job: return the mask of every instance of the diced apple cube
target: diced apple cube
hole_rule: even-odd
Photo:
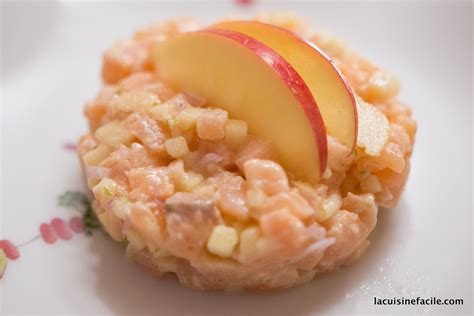
[[[130,215],[131,206],[132,204],[124,197],[122,198],[116,198],[113,202],[112,207],[112,211],[114,215],[120,219],[125,220],[128,215],[129,213]]]
[[[137,232],[132,229],[129,228],[127,231],[126,237],[132,247],[138,251],[139,251],[145,248],[146,244],[146,243],[143,239]]]
[[[240,255],[240,261],[246,262],[250,258],[256,254],[257,248],[257,242],[259,238],[260,234],[259,228],[255,226],[247,228],[241,232],[240,237],[239,249]]]
[[[322,177],[324,179],[330,179],[332,175],[332,170],[330,168],[326,168],[326,169],[323,174]]]
[[[174,118],[173,111],[174,113],[174,105],[170,103],[164,103],[159,105],[158,105],[149,110],[149,112],[151,116],[154,120],[166,122],[171,119]]]
[[[204,183],[201,183],[192,190],[192,192],[203,196],[212,196],[213,192],[214,194],[215,189],[212,185]]]
[[[188,130],[195,127],[198,119],[201,114],[202,114],[203,110],[199,108],[188,108],[186,109],[185,109],[178,115],[176,119],[177,119],[176,123],[177,127],[183,131]]]
[[[368,176],[360,180],[360,185],[363,192],[376,193],[382,191],[382,187],[377,176],[373,175],[368,175]]]
[[[163,273],[170,272],[176,272],[177,270],[177,258],[174,256],[169,252],[163,249],[156,249],[154,252],[152,259],[152,263],[157,266],[158,266],[159,271]]]
[[[195,130],[191,129],[183,130],[180,126],[179,121],[180,123],[178,116],[177,118],[173,118],[167,121],[171,133],[171,137],[175,138],[180,136],[184,137],[187,143],[191,143],[193,140],[195,134]]]
[[[166,150],[171,157],[177,158],[181,157],[187,154],[189,151],[187,144],[187,143],[184,137],[180,136],[180,137],[165,140],[165,146]]]
[[[207,243],[207,248],[209,252],[218,256],[223,257],[230,257],[234,249],[238,242],[239,238],[237,232],[234,228],[223,225],[217,225],[213,230],[209,239]]]
[[[268,197],[262,189],[258,188],[253,188],[248,190],[246,194],[247,196],[247,203],[249,207],[258,207],[262,206]]]
[[[228,144],[232,146],[236,146],[242,143],[245,139],[247,137],[248,127],[247,123],[245,121],[229,119],[225,127],[225,140]]]
[[[112,150],[107,146],[105,145],[99,145],[98,147],[88,152],[84,155],[83,155],[82,159],[85,165],[90,166],[95,166],[99,165],[99,163],[109,156]]]
[[[99,200],[111,200],[116,195],[118,188],[117,182],[113,180],[108,178],[104,178],[94,187],[93,191],[98,201]]]
[[[112,101],[112,103],[116,110],[127,112],[133,112],[141,110],[146,110],[152,107],[160,104],[160,101],[156,94],[145,92],[140,91],[138,92],[124,92],[118,95],[115,95]]]
[[[181,190],[183,191],[190,192],[196,187],[200,184],[202,183],[204,177],[201,174],[190,171],[191,172],[187,172],[180,178],[179,183],[178,187],[177,185],[177,190]]]
[[[168,172],[173,182],[176,191],[180,191],[191,192],[195,188],[202,183],[203,177],[202,175],[191,171],[189,172],[185,172],[183,162],[180,160],[176,160],[170,164],[168,168]]]
[[[119,219],[112,213],[108,211],[105,211],[101,213],[97,210],[98,218],[99,220],[107,232],[113,240],[117,241],[121,241],[123,240],[122,229],[122,221]]]
[[[333,216],[341,207],[342,205],[342,200],[339,194],[334,193],[334,194],[329,195],[322,203],[322,207],[321,209],[316,211],[315,216],[318,222],[321,222],[326,220]]]
[[[131,143],[135,136],[122,126],[122,124],[118,121],[112,121],[102,126],[95,131],[95,137],[102,143],[109,146],[113,147],[119,144],[123,144],[127,145]]]

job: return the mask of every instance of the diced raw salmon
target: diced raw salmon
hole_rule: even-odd
[[[164,128],[156,122],[143,113],[140,112],[129,115],[125,121],[125,124],[129,131],[137,137],[150,152],[155,153],[162,153],[165,151],[164,147],[164,143],[166,139],[166,134]]]
[[[288,178],[282,167],[278,164],[269,160],[252,159],[246,161],[243,167],[245,176],[251,188],[252,187],[260,188],[269,195],[273,195],[281,192],[285,192],[289,190]]]
[[[163,201],[174,193],[174,188],[166,168],[161,168],[148,167],[144,168],[133,168],[126,172],[129,183],[131,189],[130,193],[130,197],[135,200],[142,201],[146,201],[156,199]]]
[[[225,134],[225,125],[227,121],[227,112],[223,110],[219,109],[210,109],[205,111],[198,119],[196,125],[197,134],[201,139],[210,140],[219,140],[224,138]]]
[[[212,200],[195,194],[178,192],[166,200],[165,205],[165,210],[167,233],[168,234],[167,245],[172,253],[183,258],[193,258],[203,251],[205,245],[212,231],[213,227],[218,224],[222,223],[222,219]]]
[[[245,182],[243,178],[229,173],[222,173],[217,179],[217,205],[222,213],[236,218],[242,220],[246,219],[248,215],[248,209],[246,205],[246,198],[243,190],[243,186]]]
[[[149,44],[132,40],[122,40],[117,42],[111,47],[106,50],[103,57],[102,77],[105,83],[112,84],[119,82],[120,80],[134,72],[150,69],[151,65],[149,59]]]
[[[277,157],[274,150],[269,142],[259,139],[254,138],[256,137],[249,137],[246,143],[242,145],[235,157],[235,163],[243,173],[243,166],[246,161],[252,159],[276,160]]]

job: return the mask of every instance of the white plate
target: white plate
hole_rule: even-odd
[[[136,29],[153,21],[178,16],[193,16],[206,21],[233,14],[249,16],[256,11],[272,9],[289,9],[305,16],[313,27],[326,30],[346,40],[348,44],[370,59],[397,74],[403,85],[402,99],[412,105],[419,127],[409,182],[402,201],[396,209],[381,210],[378,225],[371,236],[372,246],[358,263],[339,272],[321,276],[308,285],[288,291],[269,295],[201,293],[182,288],[174,279],[155,279],[125,259],[123,246],[116,244],[99,233],[90,238],[78,234],[70,241],[49,245],[39,240],[21,248],[21,258],[9,262],[5,276],[0,282],[2,314],[51,314],[182,315],[300,315],[365,313],[469,313],[472,307],[471,163],[472,157],[471,112],[472,4],[455,2],[311,3],[261,3],[245,8],[237,7],[231,0],[216,2],[115,3],[75,2],[20,3],[2,2],[2,152],[2,198],[1,237],[20,243],[38,234],[38,224],[57,216],[68,219],[74,212],[57,207],[57,198],[65,189],[85,190],[75,154],[62,149],[63,142],[76,140],[87,128],[82,115],[82,104],[93,97],[100,87],[99,74],[102,50],[118,38],[128,36]],[[411,298],[436,296],[440,298],[463,298],[464,306],[375,306],[373,296],[388,298],[395,296]]]

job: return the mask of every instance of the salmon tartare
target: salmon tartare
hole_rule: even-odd
[[[370,245],[368,238],[376,224],[379,207],[390,208],[397,205],[408,177],[416,130],[416,123],[409,108],[398,99],[399,83],[396,77],[350,50],[340,41],[324,34],[310,32],[294,17],[268,14],[251,20],[225,21],[203,26],[190,19],[173,20],[152,25],[136,32],[131,38],[118,41],[104,52],[102,69],[103,87],[95,98],[84,106],[90,130],[81,139],[77,150],[89,187],[94,195],[93,208],[104,229],[112,239],[125,244],[127,256],[147,268],[155,275],[175,274],[182,285],[201,290],[270,290],[287,288],[310,281],[316,274],[335,270],[358,259]]]

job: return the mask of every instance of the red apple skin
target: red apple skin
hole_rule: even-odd
[[[340,79],[340,82],[347,92],[351,102],[352,110],[354,114],[354,138],[351,145],[351,149],[348,155],[352,154],[352,153],[356,146],[357,141],[358,127],[358,122],[357,107],[355,98],[354,93],[347,81],[342,73],[335,64],[333,60],[316,45],[309,40],[289,30],[279,26],[258,21],[252,20],[236,20],[234,21],[224,22],[211,26],[212,29],[221,27],[221,25],[225,25],[229,23],[234,24],[248,24],[250,23],[262,26],[263,28],[272,29],[282,32],[294,37],[301,43],[307,47],[313,50],[318,54],[325,58],[332,68],[333,71],[337,74],[336,78]]]
[[[318,149],[320,169],[321,176],[327,165],[327,136],[324,123],[315,100],[311,92],[301,77],[289,63],[274,51],[264,44],[259,41],[241,33],[215,28],[198,31],[201,32],[206,32],[226,37],[244,46],[258,55],[275,71],[290,89],[303,108],[312,128]]]

